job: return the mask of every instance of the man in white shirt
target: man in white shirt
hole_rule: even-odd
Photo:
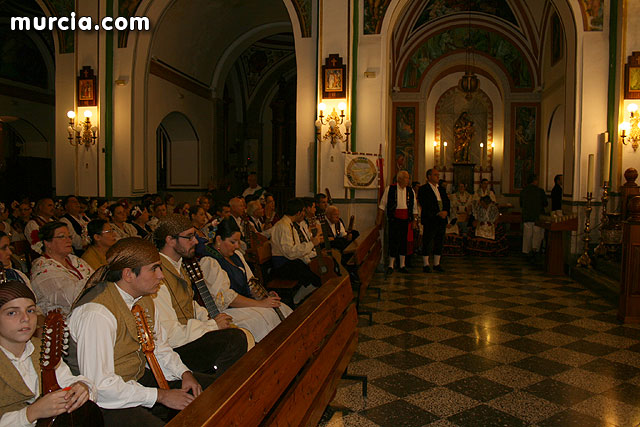
[[[348,231],[345,226],[344,223],[340,217],[340,212],[337,206],[332,205],[327,207],[325,212],[330,236],[331,246],[340,250],[341,251],[348,246],[351,241],[359,235],[355,230]]]
[[[160,256],[154,245],[149,241],[137,238],[124,238],[115,243],[107,253],[108,264],[100,268],[92,278],[74,305],[68,323],[71,336],[68,363],[74,373],[80,372],[95,383],[98,390],[97,404],[103,409],[105,425],[164,425],[163,418],[169,418],[169,409],[182,410],[214,380],[212,376],[190,371],[168,344],[165,331],[161,324],[151,296],[158,292],[163,277]],[[146,314],[154,349],[147,357],[151,360],[157,360],[161,373],[153,372],[145,367],[147,361],[139,340],[139,325],[131,310],[135,306],[141,307]],[[166,379],[171,389],[161,389],[158,385],[162,379]]]
[[[424,230],[422,254],[423,256],[423,272],[427,273],[431,271],[429,260],[429,254],[433,252],[433,270],[439,272],[445,272],[440,264],[445,234],[446,227],[450,209],[450,202],[445,189],[438,185],[439,181],[439,171],[434,168],[428,170],[426,174],[427,182],[425,185],[421,186],[418,195],[418,201],[421,207],[421,221]]]
[[[293,297],[293,303],[297,304],[307,295],[321,285],[320,278],[310,270],[308,264],[316,255],[315,246],[319,245],[323,238],[321,233],[315,236],[308,235],[300,224],[305,217],[303,200],[297,198],[287,201],[283,218],[272,228],[271,241],[272,250],[273,274],[276,277],[289,280],[297,280],[301,286]]]
[[[404,273],[408,272],[405,265],[405,260],[407,249],[407,240],[410,224],[415,229],[417,225],[418,208],[414,192],[410,186],[410,177],[407,171],[402,170],[398,172],[396,179],[397,184],[391,185],[386,188],[378,207],[378,213],[376,224],[383,225],[383,217],[385,213],[388,220],[389,252],[389,264],[386,271],[386,275],[392,274],[394,270],[394,259],[399,258],[399,271]]]
[[[81,214],[81,205],[75,196],[69,196],[64,200],[65,214],[59,221],[66,223],[70,234],[74,251],[79,257],[90,243],[90,239],[88,235],[87,226],[89,220],[85,215]]]
[[[34,217],[26,224],[24,232],[25,237],[31,246],[39,241],[38,232],[41,226],[48,222],[54,221],[55,204],[51,198],[42,198],[36,203],[35,210],[36,211]]]
[[[241,197],[246,197],[250,195],[254,195],[262,198],[264,191],[262,187],[258,185],[258,180],[257,175],[254,171],[248,175],[247,181],[250,186],[244,190]]]
[[[215,302],[210,306],[215,312],[210,315],[206,309],[194,301],[194,291],[183,264],[183,260],[194,257],[197,241],[195,237],[196,231],[189,219],[179,214],[171,214],[162,219],[153,235],[154,241],[160,252],[161,262],[164,278],[159,290],[153,299],[160,322],[167,333],[167,341],[180,356],[183,362],[192,370],[219,376],[242,356],[247,352],[249,338],[252,347],[254,343],[253,337],[248,336],[239,328],[230,328],[232,320],[231,316],[219,313]],[[212,296],[200,295],[203,301]],[[203,292],[209,292],[203,281]]]

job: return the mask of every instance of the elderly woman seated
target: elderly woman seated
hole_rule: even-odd
[[[33,262],[31,273],[31,284],[37,297],[38,305],[44,314],[58,308],[65,314],[69,313],[71,305],[82,289],[87,280],[94,271],[84,260],[72,254],[71,235],[66,224],[58,221],[53,221],[42,226],[39,231],[39,238],[43,246],[43,255]]]
[[[490,196],[487,195],[474,202],[472,207],[473,217],[472,228],[470,228],[469,236],[467,244],[467,250],[471,255],[500,256],[506,255],[508,248],[503,225],[497,223],[499,216],[498,206],[493,202]]]
[[[289,307],[282,303],[277,295],[272,294],[262,299],[256,299],[254,277],[252,272],[239,249],[241,235],[238,225],[232,217],[222,221],[218,226],[214,249],[210,252],[212,256],[204,256],[200,261],[206,283],[220,310],[232,317],[235,324],[250,331],[258,342],[280,323],[280,315],[287,317],[292,311]]]

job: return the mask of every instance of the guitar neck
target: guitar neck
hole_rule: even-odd
[[[55,370],[41,370],[42,386],[42,394],[44,395],[61,389],[57,381]]]
[[[200,296],[211,319],[213,319],[220,314],[217,306],[208,289],[204,280],[198,280],[194,282]]]
[[[255,277],[249,280],[249,286],[253,293],[256,300],[261,300],[268,297],[270,295],[266,289],[262,284],[259,279]],[[285,318],[285,317],[279,307],[273,307],[274,310],[282,322]]]
[[[161,368],[153,351],[144,351],[147,360],[155,379],[158,384],[158,387],[165,390],[169,390],[169,386],[167,381]]]

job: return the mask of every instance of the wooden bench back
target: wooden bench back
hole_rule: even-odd
[[[357,344],[357,315],[348,274],[329,281],[317,290],[299,307],[249,352],[237,362],[170,422],[168,426],[227,426],[286,425],[291,426],[316,425],[334,394],[339,380],[349,362]]]

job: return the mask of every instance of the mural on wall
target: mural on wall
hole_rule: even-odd
[[[48,89],[48,71],[41,53],[31,38],[25,32],[11,31],[8,25],[0,27],[0,54],[2,58],[0,62],[0,77],[9,80],[45,89]]]
[[[417,164],[415,155],[417,151],[416,142],[418,103],[394,103],[394,119],[393,128],[394,130],[392,152],[394,153],[392,174],[395,176],[399,170],[407,170],[412,178],[417,176]]]
[[[119,17],[123,17],[127,18],[134,16],[137,9],[142,0],[119,0],[118,7],[118,11]],[[125,30],[121,31],[118,31],[118,47],[123,48],[127,46],[129,30]]]
[[[537,173],[539,129],[539,104],[513,104],[512,109],[512,155],[511,168],[513,175],[511,188],[511,192],[517,192],[526,186],[529,175]]]
[[[581,8],[583,19],[583,25],[584,31],[603,31],[603,18],[604,0],[580,0],[579,3]]]
[[[287,60],[294,56],[293,45],[290,47],[277,48],[272,45],[267,46],[257,42],[244,51],[239,59],[240,69],[239,76],[244,82],[246,89],[246,100],[249,101],[261,82],[271,70],[283,61]]]
[[[311,36],[311,18],[312,20],[311,6],[312,0],[292,0],[299,21],[301,32],[303,38]]]
[[[380,34],[382,25],[386,11],[389,5],[391,0],[364,0],[364,13],[363,11],[364,18],[363,29],[365,35],[370,34]]]
[[[464,52],[468,43],[469,36],[467,27],[459,27],[442,32],[426,40],[413,54],[405,66],[401,88],[412,89],[418,88],[422,76],[431,64],[444,55],[457,51]],[[518,49],[508,40],[497,33],[483,29],[472,28],[470,35],[471,43],[475,51],[484,53],[494,58],[504,66],[507,74],[511,77],[514,87],[522,89],[533,87],[533,79],[529,64]]]
[[[509,5],[506,0],[468,0],[464,1],[456,0],[428,0],[425,4],[420,15],[413,28],[414,31],[428,22],[447,15],[469,11],[489,14],[509,22],[517,27],[518,23]]]
[[[70,17],[72,12],[75,12],[75,0],[42,0],[52,16],[65,17]],[[74,52],[74,43],[75,41],[74,37],[75,31],[64,31],[56,30],[59,41],[59,52],[61,54]]]

